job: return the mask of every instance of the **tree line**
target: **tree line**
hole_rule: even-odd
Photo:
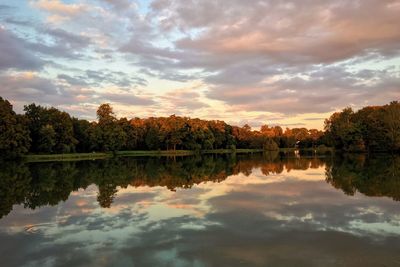
[[[329,146],[348,151],[400,151],[400,106],[399,102],[393,102],[389,105],[378,107],[367,107],[355,113],[349,108],[334,114],[325,122],[325,131],[320,131],[316,129],[296,128],[291,129],[278,126],[271,127],[267,125],[263,125],[260,130],[253,130],[247,124],[242,127],[229,125],[223,121],[194,119],[180,116],[140,118],[117,118],[109,104],[101,104],[97,111],[97,121],[90,121],[73,117],[68,114],[53,107],[45,107],[35,104],[25,105],[23,114],[15,114],[10,102],[0,97],[0,152],[3,157],[11,158],[20,156],[28,153],[37,154],[88,152],[113,152],[123,150],[198,150],[229,149],[233,150],[242,148],[261,149],[272,151],[282,148],[313,148]]]
[[[325,139],[328,145],[340,150],[352,152],[388,152],[386,151],[396,152],[400,152],[400,102],[394,101],[389,104],[382,106],[371,106],[365,107],[355,112],[350,108],[346,108],[339,112],[333,114],[330,118],[325,121]]]

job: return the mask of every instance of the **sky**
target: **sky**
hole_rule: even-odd
[[[0,0],[0,95],[10,101],[17,112],[22,112],[24,105],[32,103],[59,108],[76,117],[92,120],[96,119],[96,108],[103,103],[110,103],[118,117],[141,117],[178,115],[195,118],[224,120],[228,123],[241,126],[247,123],[256,128],[264,124],[291,127],[323,128],[324,119],[334,112],[349,106],[356,109],[369,105],[381,105],[400,98],[400,0],[315,0],[293,1],[271,0],[27,0]]]

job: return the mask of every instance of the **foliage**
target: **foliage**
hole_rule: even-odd
[[[66,153],[75,152],[75,147],[78,141],[75,139],[72,119],[69,114],[52,107],[48,108],[32,104],[31,104],[24,107],[28,127],[30,131],[30,136],[32,140],[32,147],[30,151],[36,153],[46,153],[50,151],[56,153]]]
[[[279,148],[300,149],[311,149],[315,150],[322,145],[350,152],[383,151],[400,151],[400,105],[397,101],[384,106],[366,107],[356,112],[349,108],[335,113],[325,121],[325,132],[314,129],[299,128],[283,129],[278,126],[263,125],[259,130],[254,130],[247,124],[242,127],[229,125],[223,121],[194,119],[174,115],[167,117],[151,117],[146,119],[136,118],[131,119],[123,118],[117,119],[110,104],[101,104],[96,112],[98,120],[91,122],[81,119],[73,118],[67,113],[52,107],[48,108],[33,103],[24,107],[25,115],[16,115],[9,102],[0,98],[0,150],[4,156],[9,157],[26,154],[28,152],[36,154],[87,152],[109,152],[143,150],[188,150],[195,151],[228,149],[234,151],[238,149],[260,149],[273,151]]]
[[[12,105],[7,101],[0,97],[0,154],[7,158],[13,158],[18,157],[28,152],[30,145],[31,139],[30,141],[29,131],[26,125],[27,124],[24,117],[16,114],[12,109]]]
[[[325,121],[325,135],[328,141],[327,143],[332,143],[338,149],[351,152],[378,151],[400,151],[400,103],[393,102],[388,105],[380,106],[366,107],[354,113],[351,108],[347,108],[340,112],[334,113],[330,118]]]
[[[274,140],[270,139],[267,139],[264,145],[264,150],[271,151],[278,151],[279,149],[278,145],[276,144]]]

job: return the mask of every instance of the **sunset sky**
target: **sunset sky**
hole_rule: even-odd
[[[356,1],[322,0],[289,1],[277,0],[34,0],[1,0],[0,8],[0,96],[11,101],[17,112],[22,112],[23,105],[34,102],[41,105],[54,106],[80,118],[93,119],[100,103],[110,102],[118,116],[140,117],[177,115],[222,120],[235,125],[249,124],[255,128],[263,124],[297,127],[323,128],[323,120],[335,111],[350,106],[356,109],[368,105],[381,105],[400,98],[400,0],[360,0]]]

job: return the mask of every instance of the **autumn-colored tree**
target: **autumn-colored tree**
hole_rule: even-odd
[[[355,112],[350,107],[335,113],[325,121],[325,132],[314,129],[298,128],[286,128],[284,132],[281,127],[264,125],[258,130],[254,130],[247,124],[242,127],[232,126],[222,121],[214,120],[209,121],[173,115],[169,117],[152,117],[144,119],[138,118],[129,119],[125,118],[117,119],[110,104],[101,104],[97,111],[98,120],[91,122],[70,117],[69,114],[52,107],[48,108],[33,104],[24,107],[25,115],[16,115],[9,102],[0,98],[0,150],[4,156],[22,155],[28,152],[35,153],[58,153],[104,151],[133,150],[172,150],[182,149],[198,151],[216,149],[228,149],[233,150],[251,148],[269,150],[275,150],[280,147],[287,148],[326,148],[332,146],[340,150],[351,152],[400,151],[400,105],[397,101],[384,106],[372,106],[363,108]]]

